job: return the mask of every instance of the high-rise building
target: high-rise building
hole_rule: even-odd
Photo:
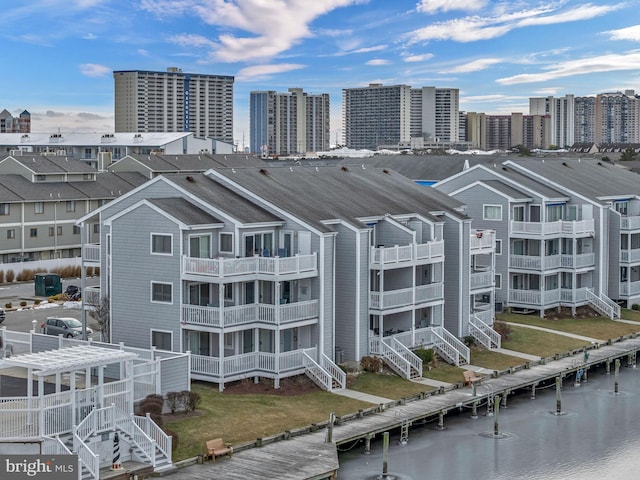
[[[575,97],[575,104],[574,135],[575,143],[586,143],[591,144],[595,143],[595,123],[596,97]]]
[[[31,129],[31,121],[30,114],[26,109],[17,117],[13,117],[8,110],[4,109],[0,114],[0,133],[30,133]]]
[[[228,143],[233,143],[233,92],[234,76],[228,76],[186,73],[178,68],[168,68],[166,72],[140,71],[114,71],[115,101],[115,132],[191,132],[198,137],[208,137]]]
[[[250,95],[250,152],[265,155],[284,155],[301,154],[314,151],[327,151],[330,147],[330,102],[329,93],[314,95],[305,93],[301,88],[290,88],[287,93],[278,93],[274,91],[253,91]]]
[[[449,88],[422,87],[411,89],[411,137],[423,137],[425,142],[450,143],[457,143],[465,137],[460,138],[459,99],[459,89]]]
[[[575,141],[575,100],[573,95],[567,95],[563,97],[538,97],[529,99],[529,115],[548,115],[550,122],[550,137],[548,140],[550,144],[562,148],[569,147],[573,145]]]
[[[346,146],[350,148],[375,150],[381,145],[392,145],[409,144],[410,138],[411,112],[411,87],[406,85],[383,86],[382,84],[371,84],[367,87],[343,89],[343,102],[342,106],[344,139]]]
[[[640,97],[636,95],[634,90],[625,90],[624,92],[606,93],[596,95],[595,110],[595,143],[640,143]]]

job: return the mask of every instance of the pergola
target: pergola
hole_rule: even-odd
[[[44,396],[44,379],[55,374],[55,390],[56,394],[61,392],[62,374],[69,374],[69,386],[72,393],[71,397],[72,407],[75,407],[75,393],[78,389],[76,383],[76,374],[80,372],[84,373],[85,385],[81,389],[88,390],[95,386],[95,401],[98,406],[104,406],[104,369],[107,365],[118,364],[120,369],[120,379],[129,381],[128,393],[129,405],[133,406],[133,382],[132,373],[134,360],[138,358],[138,354],[118,349],[112,349],[90,345],[79,345],[33,353],[20,354],[0,360],[0,369],[16,367],[25,369],[27,373],[27,397],[34,397],[34,380],[38,381],[37,397],[41,400]],[[97,371],[97,382],[93,386],[91,371],[95,367]]]

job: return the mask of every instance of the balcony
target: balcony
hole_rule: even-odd
[[[470,235],[470,252],[472,255],[482,253],[489,253],[493,251],[495,247],[495,232],[492,230],[487,230],[483,231],[478,231]]]
[[[86,287],[82,293],[82,300],[84,305],[97,306],[100,304],[100,287]]]
[[[516,269],[542,271],[557,269],[579,269],[592,267],[595,268],[595,253],[573,254],[563,254],[540,256],[514,255],[510,255],[510,268]]]
[[[433,263],[444,259],[444,241],[434,241],[422,244],[413,244],[400,246],[386,247],[382,246],[378,247],[371,247],[370,255],[371,267],[375,269],[386,268],[398,268],[423,264]]]
[[[620,223],[620,229],[625,231],[634,230],[640,230],[640,216],[622,216]]]
[[[619,287],[619,291],[621,296],[626,297],[630,297],[640,295],[640,281],[636,281],[634,282],[620,282]]]
[[[257,256],[238,258],[219,258],[215,259],[199,258],[183,256],[182,275],[191,275],[211,277],[222,279],[228,278],[239,279],[243,277],[265,277],[274,279],[283,276],[299,278],[305,278],[317,276],[317,257],[316,253],[305,255],[298,255],[290,257],[263,257]]]
[[[587,303],[587,287],[574,289],[566,288],[540,291],[541,290],[511,290],[509,293],[509,302],[511,306],[520,306],[537,308],[549,308],[562,305],[571,306],[583,305]]]
[[[585,236],[594,235],[595,231],[594,219],[589,220],[573,221],[537,222],[530,222],[510,221],[510,235],[515,236],[522,236],[525,238],[529,238],[553,236],[559,237],[562,236]]]
[[[636,263],[640,262],[640,249],[633,249],[629,250],[620,250],[620,263]]]
[[[225,308],[182,304],[181,323],[185,325],[192,325],[216,328],[226,328],[258,323],[275,326],[316,319],[318,315],[318,300],[307,301],[276,305],[270,304],[252,304],[233,306]]]
[[[494,285],[494,279],[495,275],[493,270],[473,273],[470,274],[470,290],[475,290],[492,288]]]
[[[395,309],[417,305],[422,303],[433,302],[443,300],[444,294],[443,283],[436,283],[432,284],[417,286],[410,288],[380,292],[370,292],[370,310],[384,310]]]
[[[100,244],[84,244],[82,247],[82,257],[83,263],[95,263],[100,264]]]

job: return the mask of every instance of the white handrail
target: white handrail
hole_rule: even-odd
[[[320,366],[325,370],[337,381],[341,389],[346,388],[346,373],[327,356],[322,352],[320,358],[321,361]]]
[[[154,440],[158,449],[165,455],[170,463],[172,460],[172,437],[166,434],[151,418],[148,412],[145,417],[132,415],[133,420],[141,430],[143,430],[148,436]]]
[[[392,343],[392,347],[418,372],[420,376],[422,376],[423,366],[423,361],[401,342],[394,337],[391,337]]]

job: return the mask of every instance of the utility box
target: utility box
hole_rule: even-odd
[[[38,296],[48,297],[62,293],[62,282],[58,274],[46,273],[39,273],[34,276],[35,295]]]

